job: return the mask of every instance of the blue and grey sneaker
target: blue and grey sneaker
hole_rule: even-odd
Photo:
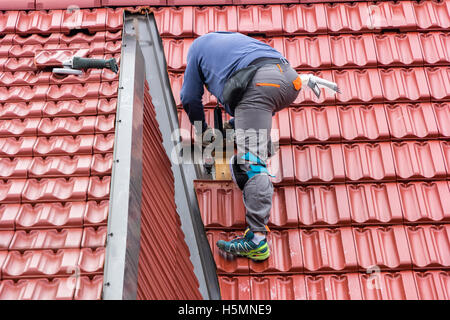
[[[261,240],[259,244],[255,244],[252,240],[255,234],[249,229],[247,229],[242,237],[237,237],[230,241],[219,240],[216,244],[218,248],[224,251],[233,255],[239,256],[246,257],[255,261],[262,261],[268,259],[270,255],[270,251],[269,246],[266,239]]]

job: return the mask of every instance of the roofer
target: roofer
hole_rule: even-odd
[[[246,220],[248,227],[243,236],[229,241],[218,240],[217,246],[225,252],[259,261],[267,259],[271,254],[266,238],[269,229],[267,225],[272,205],[273,187],[266,164],[267,160],[274,152],[270,136],[273,115],[293,103],[302,87],[309,86],[316,95],[320,96],[320,87],[327,87],[338,92],[336,84],[309,74],[298,74],[278,51],[266,44],[253,38],[234,32],[212,32],[197,38],[189,49],[181,94],[182,105],[192,123],[201,122],[196,128],[202,130],[203,137],[210,128],[206,122],[202,100],[205,86],[218,100],[224,106],[227,113],[234,117],[223,127],[235,129],[237,152],[230,160],[230,169],[234,181],[243,192],[243,199],[246,210]]]

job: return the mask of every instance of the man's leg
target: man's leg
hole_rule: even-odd
[[[238,184],[243,192],[243,199],[246,210],[246,222],[249,227],[244,234],[244,237],[232,240],[228,242],[219,240],[216,246],[225,251],[237,255],[244,256],[256,261],[266,260],[270,255],[270,249],[266,239],[266,226],[268,222],[272,204],[273,186],[266,168],[267,150],[269,144],[272,119],[272,113],[264,110],[258,110],[254,108],[237,108],[235,112],[235,126],[236,140],[238,148],[238,153],[232,159],[233,165],[237,170],[232,169],[232,175],[240,174],[240,181]]]
[[[240,169],[248,175],[249,179],[243,189],[243,198],[246,211],[246,220],[249,227],[258,237],[263,236],[266,231],[266,226],[268,222],[272,204],[273,186],[269,176],[266,172],[256,173],[263,168],[267,161],[270,147],[270,135],[272,123],[272,110],[242,106],[235,109],[235,122],[236,142],[238,151],[237,158]],[[254,155],[258,159],[253,159]],[[259,159],[262,164],[258,164]]]
[[[272,144],[270,140],[270,135],[272,120],[272,114],[290,105],[298,95],[298,90],[294,88],[293,81],[297,76],[296,72],[289,66],[268,65],[260,68],[248,88],[242,99],[235,110],[235,130],[238,152],[231,166],[235,181],[243,191],[243,198],[246,211],[246,219],[249,229],[245,232],[244,237],[229,242],[223,241],[218,241],[217,246],[227,252],[238,255],[245,256],[254,260],[266,260],[270,254],[269,247],[265,238],[266,228],[270,215],[272,205],[273,187],[266,165],[267,158],[273,155]]]

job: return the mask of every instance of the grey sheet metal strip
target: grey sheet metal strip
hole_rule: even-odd
[[[184,164],[179,165],[172,163],[172,169],[175,180],[175,199],[179,216],[182,223],[182,229],[185,235],[185,240],[190,250],[190,258],[200,285],[199,289],[204,299],[220,299],[220,292],[214,259],[206,235],[200,213],[193,185],[193,180],[198,179],[203,169],[200,165]],[[138,29],[136,33],[145,58],[146,77],[150,87],[150,91],[156,111],[156,115],[163,138],[163,145],[169,157],[177,142],[171,140],[172,131],[178,128],[178,116],[167,72],[167,66],[162,43],[153,14],[145,16],[125,13],[125,25],[127,26],[130,20],[138,19]]]
[[[145,69],[144,65],[145,61],[133,28],[124,28],[122,45],[118,100],[116,114],[116,124],[110,200],[108,222],[108,232],[104,273],[103,299],[113,300],[130,299],[136,299],[137,293],[137,279],[140,242],[141,200],[142,188],[142,142]]]

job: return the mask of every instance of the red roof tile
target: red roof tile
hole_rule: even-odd
[[[389,272],[383,272],[375,274],[360,274],[360,280],[362,295],[364,300],[417,300],[418,298],[414,280],[414,273],[411,271],[403,271],[395,273]]]
[[[431,104],[427,103],[422,103],[420,104],[404,104],[386,105],[386,117],[389,124],[391,135],[391,139],[420,139],[433,138],[438,136],[438,130]]]
[[[413,272],[419,299],[426,300],[449,300],[450,294],[448,283],[449,279],[449,275],[448,271],[437,271],[417,272]]]
[[[100,300],[103,286],[103,276],[99,275],[95,275],[92,279],[86,276],[79,277],[78,287],[75,286],[74,300]]]
[[[245,226],[245,209],[242,202],[240,193],[233,183],[229,182],[222,183],[218,181],[214,183],[210,182],[202,182],[196,181],[195,183],[197,198],[199,202],[199,206],[205,226],[212,228],[228,228],[232,227],[241,228]]]
[[[416,20],[413,8],[412,2],[408,1],[395,3],[392,1],[385,1],[381,2],[375,2],[370,4],[369,11],[371,15],[371,21],[375,29],[392,28],[398,28],[402,31],[413,30],[416,28]]]
[[[422,53],[429,50],[422,50],[419,42],[418,33],[408,32],[410,33],[391,33],[375,34],[373,37],[375,42],[377,58],[381,66],[408,66],[415,65],[419,66],[423,64],[424,59]],[[420,38],[422,38],[422,34],[420,34]]]
[[[165,55],[169,58],[176,59],[180,59],[176,61],[174,60],[167,60],[168,68],[174,71],[185,69],[187,60],[187,54],[188,50],[194,39],[174,40],[176,39],[164,39],[163,44]]]
[[[390,181],[395,179],[396,174],[390,144],[387,142],[382,142],[378,143],[364,143],[346,144],[342,146],[346,175],[346,181],[351,182],[359,182],[379,180]]]
[[[199,36],[210,32],[217,31],[237,31],[237,9],[235,6],[213,7],[206,7],[195,7],[193,11],[193,32],[194,36]]]
[[[301,248],[299,234],[299,230],[295,229],[289,229],[285,230],[272,230],[269,236],[269,240],[271,244],[271,249],[272,253],[269,259],[262,262],[256,262],[250,261],[249,264],[250,273],[254,274],[269,273],[293,273],[302,271],[304,263],[302,256],[296,254],[301,251]]]
[[[379,69],[380,78],[385,99],[390,102],[428,101],[430,96],[430,91],[427,82],[426,75],[423,68],[393,68],[391,69]]]
[[[448,93],[450,89],[450,67],[444,67],[438,68],[426,67],[425,71],[428,81],[430,88],[431,99],[438,101],[446,100],[450,100],[450,94]]]
[[[309,186],[305,187],[299,186],[295,188],[297,200],[299,216],[299,221],[301,225],[306,227],[311,226],[329,226],[350,225],[351,219],[347,193],[346,189],[344,185],[336,185],[326,186],[322,185],[320,186]]]
[[[101,6],[101,4],[102,0],[78,0],[74,1],[70,0],[36,0],[36,9],[65,9],[70,8],[71,4],[77,7],[78,8],[92,8]]]
[[[447,177],[443,155],[438,141],[427,141],[423,142],[415,141],[406,141],[402,142],[391,142],[394,159],[394,163],[396,167],[397,179],[401,180],[434,179],[444,178]]]
[[[59,228],[63,226],[72,227],[81,227],[83,224],[83,220],[86,209],[86,202],[68,202],[64,204],[58,203],[41,203],[33,205],[34,204],[22,204],[15,218],[15,228],[18,230],[29,230],[47,228]]]
[[[15,219],[18,213],[20,206],[19,204],[3,204],[1,205],[0,206],[0,230],[14,230],[14,225]]]
[[[340,130],[337,115],[337,108],[334,106],[326,106],[324,107],[297,107],[289,109],[290,126],[292,139],[292,144],[301,144],[306,142],[315,143],[337,142],[340,141]],[[285,126],[282,124],[281,128]]]
[[[426,222],[445,222],[449,220],[448,215],[449,215],[450,205],[446,199],[450,196],[450,192],[446,181],[434,181],[432,182],[414,182],[398,184],[398,188],[403,210],[405,222],[409,223]]]
[[[450,40],[450,34],[443,32],[429,32],[427,33],[419,33],[419,38],[422,50],[425,65],[435,66],[438,65],[448,65],[450,61],[450,50],[448,44]]]
[[[347,184],[348,196],[352,219],[352,223],[355,225],[359,224],[363,225],[374,224],[401,224],[403,221],[402,208],[396,184],[391,182],[379,184],[374,183],[368,184]]]
[[[294,160],[291,146],[280,146],[280,150],[271,158],[267,161],[267,166],[270,171],[275,177],[271,180],[275,184],[292,184],[294,181]]]
[[[297,227],[299,220],[297,209],[297,202],[295,196],[295,190],[293,186],[288,186],[286,187],[281,187],[274,190],[273,204],[271,214],[269,221],[269,227],[272,228]]]
[[[384,270],[411,269],[411,259],[404,227],[399,225],[385,227],[377,226],[373,226],[361,228],[354,228],[353,231],[355,242],[355,246],[358,257],[358,264],[360,267],[360,271],[365,271],[371,267],[376,266]]]
[[[283,33],[292,34],[305,34],[314,33],[321,34],[327,32],[327,25],[325,13],[324,4],[316,4],[312,6],[301,4],[294,5],[282,5],[282,16],[283,20],[282,23]]]
[[[238,6],[237,9],[238,29],[237,31],[244,34],[251,33],[261,33],[265,34],[270,35],[282,34],[282,26],[281,5],[266,6],[254,5],[252,6]]]
[[[390,139],[390,132],[386,120],[385,109],[382,104],[375,104],[371,105],[355,105],[337,106],[337,113],[339,120],[340,133],[342,136],[342,141],[354,142],[359,141],[367,141],[376,140],[381,141]]]
[[[83,234],[83,229],[70,228],[72,229],[63,229],[59,231],[53,229],[47,230],[35,230],[28,232],[24,230],[15,232],[13,238],[12,238],[8,248],[11,250],[24,250],[43,249],[76,248],[80,247],[81,242],[81,238]]]
[[[44,65],[56,65],[74,55],[93,57],[121,53],[121,10],[103,9],[76,10],[71,13],[65,10],[5,12],[0,14],[0,30],[7,33],[0,40],[0,138],[0,231],[0,279],[0,299],[101,299],[110,179],[111,174],[118,78],[98,70],[90,70],[80,77],[75,76],[59,77],[41,69]],[[36,4],[38,9],[61,8],[62,2],[38,0]],[[100,5],[100,1],[79,2],[82,7]],[[70,277],[77,269],[82,276]],[[87,29],[90,33],[76,32],[80,29]]]
[[[449,28],[450,24],[450,19],[448,13],[450,10],[450,4],[446,1],[439,2],[435,0],[428,1],[412,2],[414,12],[415,12],[418,30],[423,29],[424,31],[433,30],[444,30]]]
[[[189,37],[193,35],[193,7],[171,7],[167,8],[161,7],[163,8],[155,8],[153,11],[160,35],[163,37],[167,36],[174,37]]]
[[[355,2],[353,3],[328,3],[324,4],[327,22],[326,20],[328,32],[341,34],[342,33],[353,33],[370,31],[373,29],[370,12],[369,13],[368,3],[364,2]]]
[[[330,46],[328,40],[328,36],[324,35],[320,35],[315,37],[299,36],[292,38],[284,38],[284,48],[285,46],[284,55],[289,61],[292,67],[296,69],[327,69],[331,66]]]
[[[448,224],[443,225],[427,225],[411,226],[405,227],[411,252],[411,256],[414,270],[415,269],[448,268],[450,264],[450,259],[448,253],[450,249],[449,245],[450,241],[450,229]]]
[[[320,183],[343,182],[345,181],[344,163],[342,156],[342,150],[340,145],[332,144],[328,145],[309,145],[293,146],[293,157],[295,181],[300,184],[311,183]]]
[[[219,276],[219,283],[221,290],[221,298],[224,300],[250,300],[251,297],[250,292],[250,277],[246,276],[233,277],[223,276]]]
[[[167,5],[172,6],[191,5],[204,5],[206,1],[202,0],[167,0]],[[206,4],[213,5],[219,5],[232,4],[232,0],[211,0]]]
[[[339,68],[348,68],[355,67],[359,68],[372,67],[377,65],[377,59],[374,46],[374,42],[372,34],[364,34],[360,35],[338,35],[329,37],[329,42],[331,54],[332,65]]]
[[[296,300],[305,299],[305,293],[304,276],[298,275],[292,276],[279,276],[249,277],[250,284],[251,298],[257,300]]]
[[[30,280],[19,280],[16,284],[11,280],[5,280],[0,283],[0,299],[15,300],[48,300],[71,299],[73,295],[74,287],[71,283],[71,279],[67,278],[57,278],[51,281],[46,279]]]
[[[0,10],[23,10],[34,9],[35,7],[35,0],[25,0],[27,1],[22,1],[18,3],[8,2],[2,2],[0,6]]]
[[[354,103],[358,104],[363,103],[376,103],[383,102],[383,93],[379,75],[377,69],[359,69],[353,70],[350,69],[346,70],[337,70],[333,71],[333,76],[334,80],[342,91],[342,94],[336,95],[336,102],[346,104]]]
[[[313,276],[306,276],[305,278],[306,288],[309,300],[362,300],[359,277],[358,273],[349,273],[340,275],[332,274],[328,274]]]
[[[357,270],[358,265],[353,241],[352,230],[350,227],[335,229],[321,229],[301,230],[301,235],[302,251],[305,263],[304,273],[321,273],[336,272],[353,271]]]
[[[80,249],[60,249],[56,252],[49,250],[28,250],[23,252],[15,251],[9,251],[2,267],[2,278],[5,279],[34,278],[50,276],[66,276],[72,274],[72,273],[78,265],[78,262],[80,254]]]

